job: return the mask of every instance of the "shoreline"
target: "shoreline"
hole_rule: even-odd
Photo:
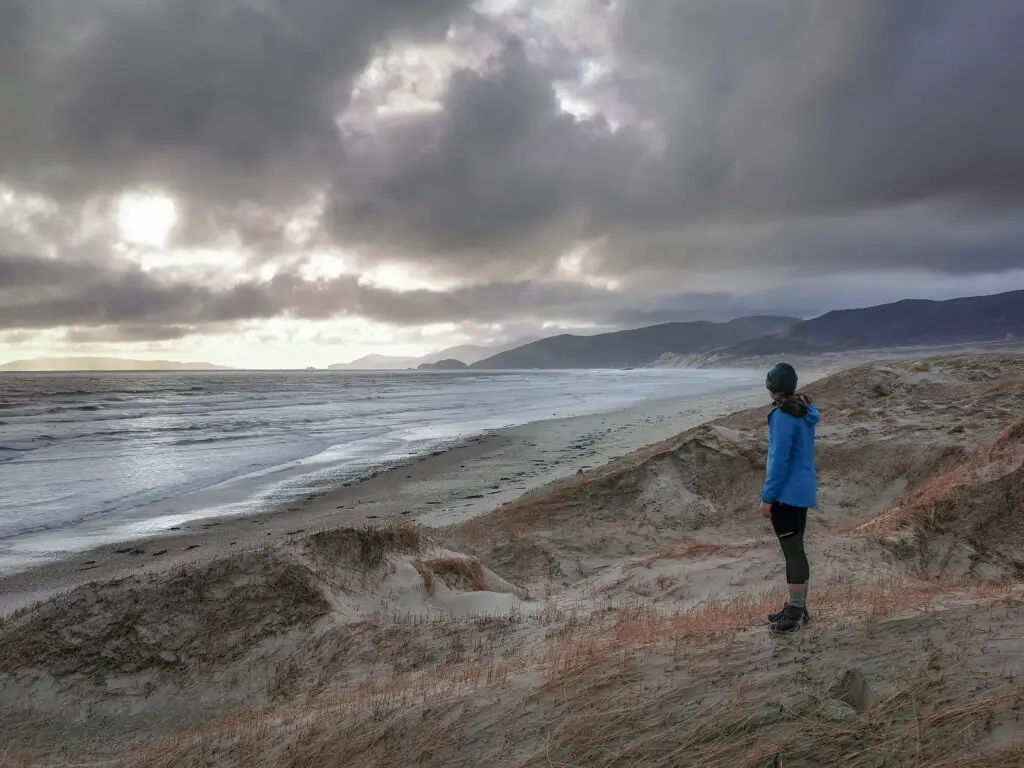
[[[390,383],[380,392],[374,377],[360,384],[343,384],[343,390],[301,377],[239,379],[222,387],[187,379],[171,379],[164,390],[159,377],[144,385],[123,385],[101,377],[91,385],[58,384],[36,397],[36,385],[3,390],[11,418],[0,445],[0,462],[11,477],[0,504],[8,513],[0,523],[0,575],[87,548],[160,534],[204,518],[265,514],[345,483],[353,483],[457,445],[473,437],[538,421],[616,411],[651,400],[684,394],[698,396],[746,385],[753,378],[744,372],[669,372],[604,376],[586,371],[548,376],[517,375],[503,381],[489,374],[464,384]],[[212,427],[204,415],[211,407],[216,415]],[[159,406],[142,406],[158,396]],[[424,378],[461,379],[433,374]]]
[[[0,576],[0,617],[45,598],[92,582],[113,580],[130,575],[154,574],[286,542],[291,538],[337,527],[353,527],[407,520],[429,527],[444,527],[496,510],[503,504],[708,421],[757,405],[764,400],[760,387],[732,386],[711,398],[689,396],[655,399],[622,409],[589,415],[549,419],[486,432],[454,443],[449,449],[432,453],[361,480],[322,491],[265,512],[248,515],[198,519],[166,533],[103,544]]]
[[[773,632],[766,619],[785,598],[785,569],[777,538],[755,507],[765,468],[765,393],[720,390],[712,400],[654,402],[589,418],[553,420],[508,430],[311,503],[280,520],[315,520],[318,509],[337,530],[290,532],[275,519],[231,522],[263,549],[231,557],[220,527],[205,530],[206,554],[171,571],[156,552],[95,558],[118,579],[92,583],[0,620],[0,720],[9,763],[138,766],[413,765],[428,755],[435,764],[611,764],[627,753],[641,763],[730,766],[776,754],[806,765],[848,765],[851,751],[901,764],[1017,765],[1024,672],[1020,509],[1024,484],[1024,356],[873,363],[836,374],[806,387],[824,417],[815,445],[820,501],[808,525],[814,620],[794,636]],[[98,568],[23,584],[23,602],[102,571]],[[389,511],[441,528],[357,526],[350,518]],[[497,507],[497,499],[554,477],[557,482]],[[665,435],[673,435],[604,465],[607,457]],[[814,664],[793,690],[793,665]],[[677,724],[692,735],[681,748]]]

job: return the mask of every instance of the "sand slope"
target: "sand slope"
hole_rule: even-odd
[[[195,766],[421,765],[430,766],[1024,766],[1024,660],[1021,573],[1024,532],[1024,357],[978,356],[867,365],[834,375],[807,388],[823,413],[818,449],[823,498],[810,533],[812,623],[797,637],[775,640],[766,633],[763,615],[779,606],[782,569],[776,543],[755,508],[767,441],[764,409],[733,414],[448,528],[426,531],[411,525],[326,531],[272,543],[264,550],[166,573],[83,587],[6,619],[0,627],[0,740],[10,745],[0,765],[25,765],[29,759],[113,760],[112,765]]]

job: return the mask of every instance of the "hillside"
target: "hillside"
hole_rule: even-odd
[[[13,361],[0,366],[0,371],[23,372],[111,371],[185,371],[230,370],[229,367],[202,362],[188,362],[141,360],[101,357],[65,357],[61,358],[41,358]]]
[[[510,349],[523,343],[515,342],[510,344],[490,346],[472,345],[461,345],[447,348],[431,354],[419,357],[406,357],[372,354],[364,356],[348,363],[330,365],[329,370],[405,370],[417,368],[424,364],[435,364],[445,360],[454,359],[470,364]]]
[[[786,330],[799,321],[792,318],[766,316],[742,318],[724,323],[699,322],[671,323],[630,330],[587,336],[561,335],[534,342],[493,356],[473,364],[471,368],[488,370],[569,369],[616,368],[641,366],[657,359],[665,353],[688,354],[700,353],[762,335]]]
[[[433,363],[426,363],[420,364],[416,369],[420,371],[454,371],[467,370],[468,366],[462,361],[455,359],[446,359]]]
[[[406,370],[417,366],[421,362],[421,358],[393,356],[377,354],[370,354],[347,363],[332,364],[328,366],[328,370]]]
[[[945,301],[909,300],[860,309],[836,311],[798,323],[783,332],[741,341],[721,350],[721,357],[743,358],[767,355],[810,355],[863,350],[883,350],[888,348],[933,347],[1024,339],[1024,290],[995,295],[960,298]]]
[[[811,517],[811,623],[797,636],[773,639],[763,617],[778,606],[781,565],[777,543],[754,507],[766,457],[764,409],[741,412],[692,430],[456,526],[428,531],[409,526],[296,533],[285,542],[165,574],[91,583],[0,621],[0,733],[6,764],[99,764],[124,767],[487,766],[506,768],[581,766],[856,768],[1007,768],[1024,764],[1024,653],[1022,483],[1024,468],[1024,357],[979,356],[865,365],[813,383],[807,389],[823,413],[817,454],[823,498]]]

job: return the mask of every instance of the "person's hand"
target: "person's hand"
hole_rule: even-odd
[[[770,503],[766,503],[762,502],[760,506],[760,512],[763,517],[767,519],[771,519],[771,514],[772,506]]]

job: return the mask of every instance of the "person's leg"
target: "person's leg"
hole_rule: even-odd
[[[788,597],[785,609],[769,617],[774,629],[778,627],[783,631],[789,631],[799,625],[806,614],[806,595],[809,576],[809,566],[803,544],[807,510],[782,504],[775,504],[772,511],[772,523],[785,557]]]
[[[780,539],[786,562],[786,568],[788,595],[788,604],[795,607],[805,608],[806,596],[809,577],[809,565],[804,548],[803,534],[798,532]]]
[[[800,515],[800,543],[804,558],[806,561],[805,538],[808,513],[808,509],[802,509]],[[805,605],[808,596],[809,586],[809,563],[808,566],[808,578],[805,582],[804,587],[804,595]],[[805,619],[807,615],[805,610]]]
[[[776,502],[772,504],[771,513],[771,520],[772,526],[778,538],[784,559],[786,555],[785,548],[781,546],[784,540],[780,535],[780,530],[784,530],[788,527],[786,517],[787,513],[785,505]],[[768,623],[775,622],[785,614],[785,607],[788,603],[784,602],[782,609],[768,616]]]

